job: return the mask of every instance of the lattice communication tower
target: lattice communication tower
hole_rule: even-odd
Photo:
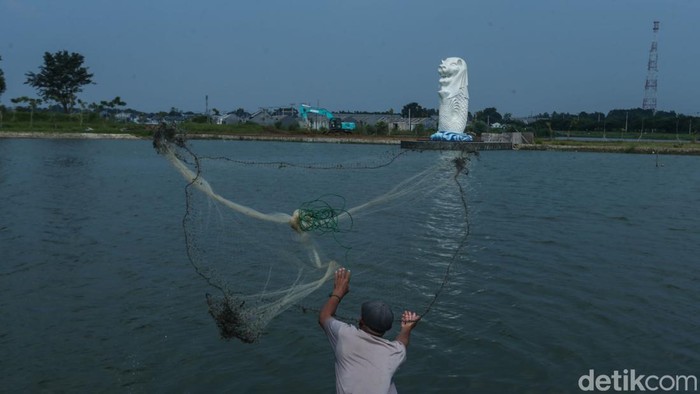
[[[647,79],[645,83],[645,91],[642,108],[646,110],[649,109],[656,112],[656,106],[657,102],[656,95],[657,89],[658,61],[657,38],[660,22],[655,20],[653,23],[653,38],[649,54]]]

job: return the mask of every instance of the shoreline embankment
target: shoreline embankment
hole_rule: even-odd
[[[368,144],[400,144],[400,141],[408,138],[388,137],[358,136],[319,136],[297,135],[268,135],[264,134],[256,135],[220,134],[192,133],[187,135],[187,139],[210,140],[242,140],[265,141],[300,142],[343,143]],[[147,140],[153,139],[151,136],[141,136],[123,133],[91,133],[63,132],[0,132],[0,138],[35,139],[125,139],[134,140],[136,139]]]
[[[545,143],[525,144],[513,144],[513,150],[546,151],[619,153],[685,155],[700,155],[700,143],[652,142],[632,140],[615,143],[602,142],[574,143],[568,144],[564,143],[550,144]],[[406,140],[415,141],[419,139],[415,137],[397,136],[322,135],[315,135],[239,134],[224,134],[192,133],[186,137],[192,139],[256,141],[270,141],[320,143],[371,144],[397,145]],[[125,133],[94,133],[72,132],[0,132],[0,138],[33,139],[107,139],[130,140],[150,140],[151,136],[141,136]]]

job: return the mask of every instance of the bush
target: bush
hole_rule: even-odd
[[[376,124],[376,134],[382,135],[383,134],[388,134],[389,129],[388,124],[382,121],[381,121]]]
[[[190,121],[193,123],[198,123],[200,124],[209,123],[209,117],[208,117],[205,115],[199,115],[201,116],[196,116],[191,118]]]

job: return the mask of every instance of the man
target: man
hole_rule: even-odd
[[[357,393],[361,394],[382,393],[397,393],[392,378],[394,373],[405,359],[411,331],[420,319],[413,311],[403,311],[400,330],[395,340],[391,341],[383,338],[384,333],[392,328],[393,314],[389,306],[380,301],[370,301],[362,304],[359,328],[335,319],[334,315],[341,300],[349,291],[350,271],[341,267],[335,271],[335,281],[333,291],[319,313],[319,323],[328,337],[335,354],[336,393]]]

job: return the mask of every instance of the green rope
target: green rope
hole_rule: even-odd
[[[333,195],[329,195],[342,200],[341,208],[335,208],[322,197],[317,199],[302,203],[295,215],[298,215],[298,228],[302,231],[306,232],[313,231],[319,232],[323,234],[328,233],[336,233],[345,231],[349,231],[352,227],[352,218],[347,210],[345,210],[345,200],[341,196]],[[341,229],[338,217],[342,214],[347,214],[350,221],[347,229]]]

